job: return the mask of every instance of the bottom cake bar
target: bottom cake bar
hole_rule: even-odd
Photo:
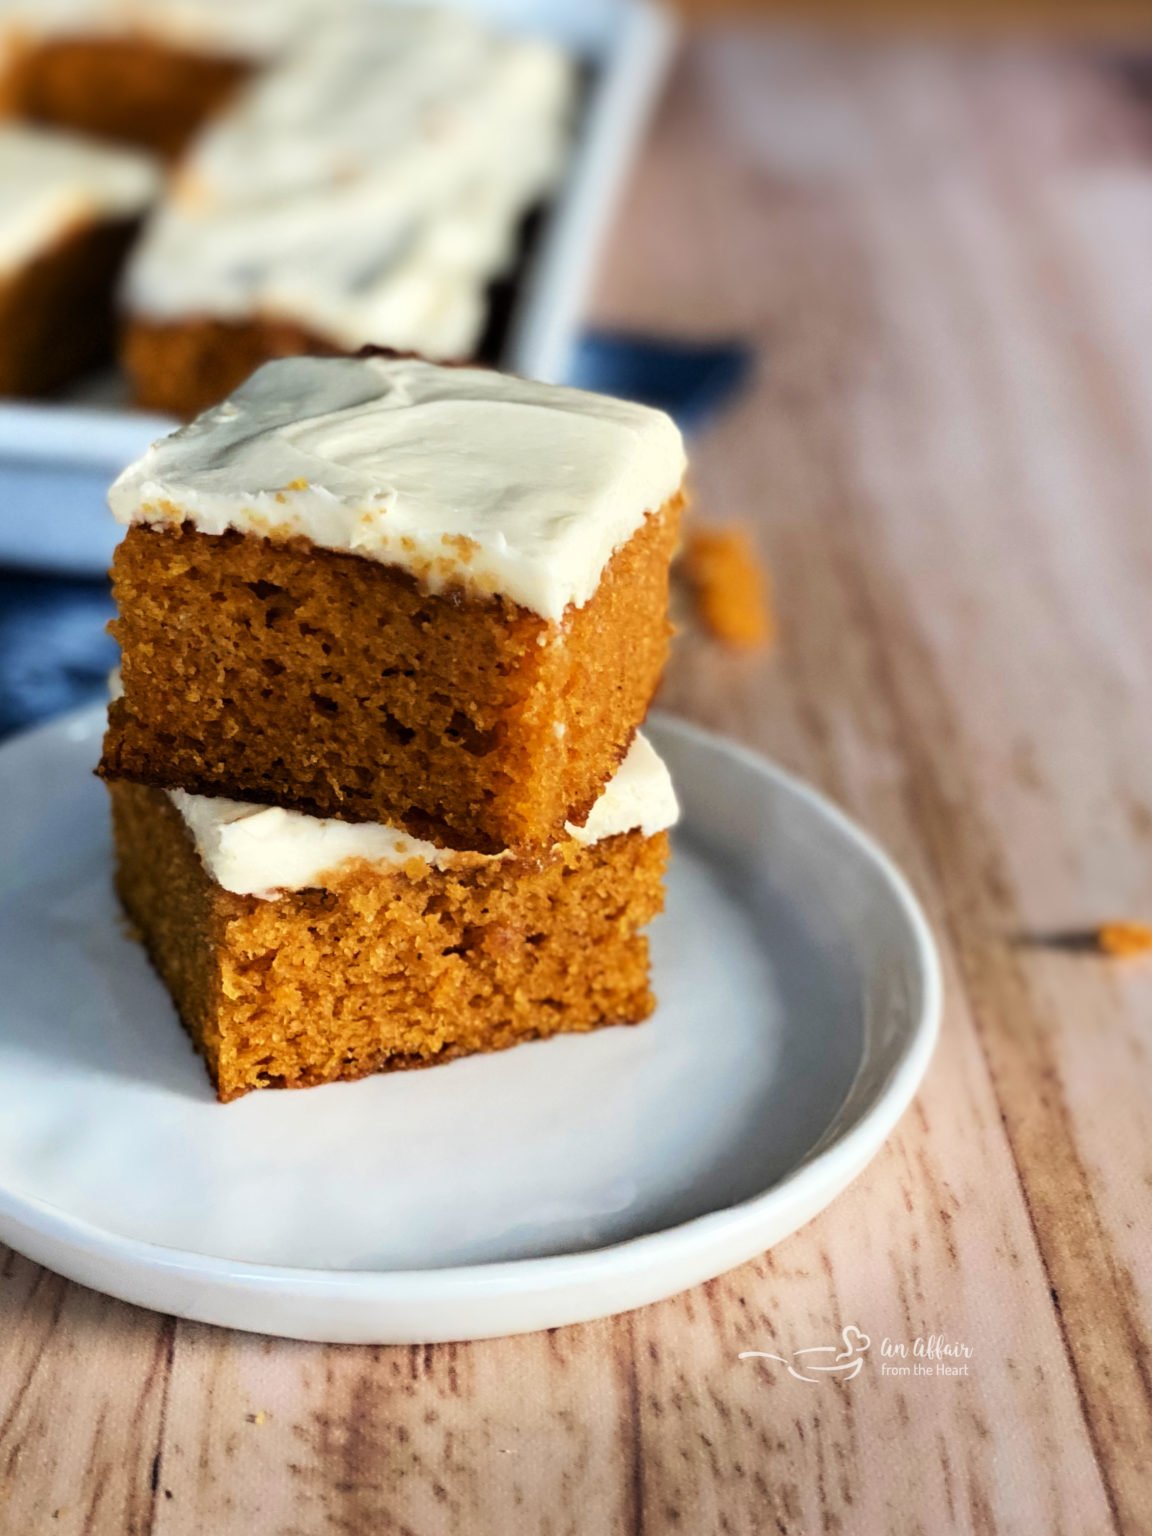
[[[663,907],[662,881],[677,804],[666,769],[647,741],[639,736],[587,821],[538,860],[441,850],[387,826],[322,820],[294,812],[121,782],[110,783],[120,896],[206,1065],[222,1102],[260,1088],[309,1086],[505,1048],[526,1040],[641,1021],[653,1010],[645,926]]]

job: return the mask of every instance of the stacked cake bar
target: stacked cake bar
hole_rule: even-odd
[[[644,927],[658,910],[675,798],[665,768],[639,729],[666,659],[668,571],[681,507],[683,444],[668,417],[640,406],[482,371],[377,357],[268,363],[228,400],[156,445],[112,487],[112,510],[129,527],[113,566],[122,685],[112,704],[101,770],[112,792],[120,894],[225,1100],[264,1086],[306,1086],[646,1017],[652,1008]]]

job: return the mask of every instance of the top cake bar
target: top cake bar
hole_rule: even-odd
[[[668,416],[642,406],[484,371],[373,356],[353,359],[296,358],[266,365],[228,400],[154,446],[118,479],[109,497],[116,518],[130,526],[112,565],[124,694],[112,705],[101,770],[104,776],[291,807],[313,815],[398,824],[441,845],[492,851],[546,846],[585,817],[624,756],[654,694],[666,656],[668,570],[676,539],[685,461],[680,435]]]

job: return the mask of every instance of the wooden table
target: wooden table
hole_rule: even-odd
[[[522,1340],[422,1349],[325,1348],[229,1334],[135,1311],[0,1254],[0,1531],[29,1533],[469,1533],[872,1533],[1017,1532],[1032,1536],[1152,1532],[1149,1230],[1152,1223],[1152,965],[1106,960],[1041,943],[1046,935],[1152,909],[1152,113],[1148,74],[1084,55],[832,47],[742,33],[694,39],[627,204],[598,302],[604,321],[692,333],[753,335],[764,361],[751,393],[695,446],[700,515],[754,523],[776,576],[783,637],[773,658],[742,661],[689,636],[667,683],[668,705],[763,748],[824,787],[886,842],[917,883],[942,940],[949,991],[944,1039],[924,1092],[882,1156],[821,1218],[775,1251],[708,1286],[627,1317]],[[737,1354],[827,1342],[851,1323],[874,1341],[858,1379],[814,1386]],[[938,1336],[968,1349],[966,1376],[894,1375],[879,1346]]]

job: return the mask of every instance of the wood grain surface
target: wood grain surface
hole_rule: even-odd
[[[666,0],[690,25],[706,25],[751,18],[789,25],[829,27],[859,35],[905,32],[914,27],[921,35],[983,37],[1019,36],[1022,32],[1034,37],[1122,38],[1139,41],[1145,38],[1152,15],[1151,0]]]
[[[911,874],[942,939],[949,994],[942,1045],[923,1092],[885,1151],[856,1184],[807,1229],[754,1263],[676,1299],[612,1321],[513,1340],[427,1349],[325,1348],[230,1334],[134,1311],[0,1254],[0,1531],[231,1536],[674,1533],[1017,1533],[1040,1536],[1151,1532],[1152,965],[1109,961],[1047,944],[1046,936],[1152,910],[1152,77],[1134,60],[1050,51],[833,46],[743,32],[694,37],[637,176],[604,273],[598,318],[625,327],[754,338],[761,360],[748,394],[694,445],[697,515],[751,525],[774,572],[782,638],[771,658],[735,657],[687,634],[665,689],[667,706],[763,748],[831,793],[884,841]],[[739,1353],[831,1341],[851,1323],[875,1342],[856,1380],[814,1386]],[[937,1336],[969,1349],[963,1376],[888,1374],[878,1346]]]

